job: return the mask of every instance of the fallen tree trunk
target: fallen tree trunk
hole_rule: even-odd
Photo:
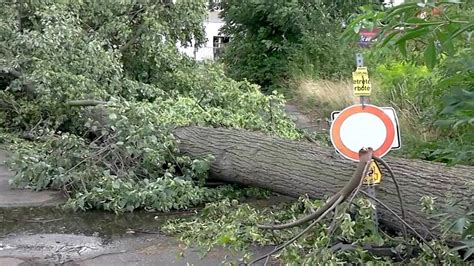
[[[216,128],[192,127],[184,127],[174,130],[175,136],[179,142],[180,151],[195,157],[211,154],[216,158],[211,167],[211,176],[216,179],[228,182],[237,183],[264,188],[283,194],[296,197],[306,194],[314,198],[321,198],[326,195],[332,195],[344,186],[354,172],[356,163],[343,159],[330,147],[323,147],[305,142],[290,141],[253,132]],[[474,167],[466,166],[449,167],[443,164],[424,161],[389,157],[385,159],[392,168],[399,182],[405,205],[405,210],[407,214],[407,222],[417,229],[424,236],[428,235],[429,229],[437,224],[439,220],[431,219],[421,211],[420,200],[422,196],[431,196],[437,199],[436,203],[443,203],[449,197],[454,199],[471,198],[467,185],[471,182],[474,171]],[[378,198],[398,213],[400,213],[399,203],[394,184],[385,170],[381,167],[384,175],[382,182],[376,189]],[[379,208],[380,218],[383,224],[396,229],[400,229],[401,223],[384,209]],[[473,203],[468,200],[462,202],[454,212],[461,213],[466,206]]]

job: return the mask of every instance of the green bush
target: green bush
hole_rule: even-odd
[[[471,48],[460,51],[457,55],[445,60],[431,70],[423,65],[418,65],[402,61],[393,60],[379,64],[374,72],[377,86],[376,101],[398,107],[402,120],[402,138],[405,145],[404,151],[412,156],[432,160],[453,163],[473,164],[474,155],[473,114],[473,95],[474,91],[473,56]]]
[[[321,79],[337,80],[344,79],[351,76],[355,62],[355,50],[344,47],[339,38],[338,34],[340,30],[336,21],[335,24],[325,26],[330,28],[326,28],[326,32],[321,32],[317,29],[312,31],[308,30],[301,38],[300,43],[296,45],[288,59],[289,74],[292,78],[297,77],[311,78],[316,80]]]
[[[423,84],[428,82],[432,75],[426,66],[418,66],[409,62],[397,61],[381,63],[375,68],[374,75],[377,80],[377,90],[381,90],[380,94],[383,94],[383,99],[389,103],[396,106],[401,109],[407,109],[416,108],[418,110],[431,107],[432,102],[436,100],[436,97],[426,97],[423,92],[428,88],[423,88]],[[434,94],[432,88],[429,88],[430,92]]]
[[[470,49],[463,50],[456,56],[449,59],[442,63],[435,73],[442,77],[436,85],[442,93],[442,101],[439,105],[435,124],[441,131],[443,138],[437,140],[435,148],[425,151],[433,159],[453,163],[474,164],[474,50]]]

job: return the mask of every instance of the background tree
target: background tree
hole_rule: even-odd
[[[314,76],[329,78],[336,78],[350,75],[353,55],[347,47],[338,41],[339,35],[342,31],[344,17],[356,7],[368,1],[357,1],[351,4],[331,1],[302,1],[298,0],[282,1],[247,0],[243,1],[225,0],[222,4],[223,8],[222,17],[226,23],[222,32],[232,37],[232,41],[225,50],[224,61],[231,76],[237,79],[246,79],[266,87],[279,84],[289,77],[291,71],[309,71]]]

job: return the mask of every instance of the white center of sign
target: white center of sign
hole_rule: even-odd
[[[342,123],[340,133],[343,144],[348,148],[353,151],[357,151],[364,147],[372,147],[375,151],[384,143],[386,136],[386,128],[382,120],[376,116],[372,114],[368,113],[359,113],[350,116]]]

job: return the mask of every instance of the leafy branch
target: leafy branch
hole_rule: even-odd
[[[442,2],[444,1],[431,1],[425,4],[417,3],[408,3],[397,6],[384,11],[367,10],[365,14],[360,15],[354,18],[348,26],[344,34],[344,38],[349,39],[353,39],[359,32],[363,28],[373,29],[375,27],[382,29],[378,36],[378,47],[383,47],[388,46],[397,47],[403,56],[407,57],[409,53],[417,57],[421,57],[424,62],[429,68],[433,68],[443,56],[453,54],[455,45],[463,45],[456,42],[458,40],[469,40],[471,32],[474,30],[474,22],[468,11],[464,13],[457,11],[464,6],[459,2],[455,1]],[[409,45],[420,40],[427,43],[421,47]],[[472,10],[472,6],[468,6],[466,10]],[[452,12],[453,16],[449,16]]]

